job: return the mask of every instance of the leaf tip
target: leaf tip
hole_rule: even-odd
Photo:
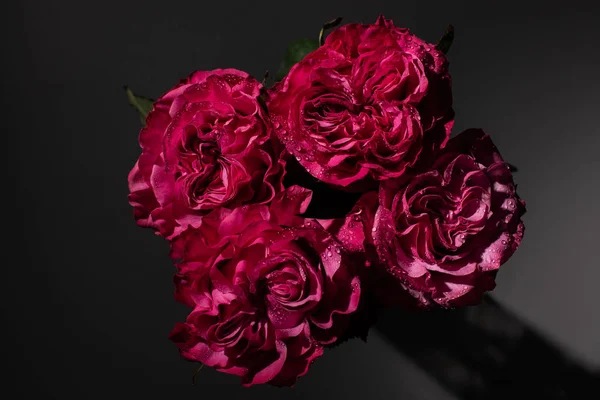
[[[446,28],[446,30],[444,34],[436,46],[438,50],[439,50],[445,54],[447,54],[453,42],[454,38],[454,32],[455,30],[453,25],[452,24],[448,24]]]

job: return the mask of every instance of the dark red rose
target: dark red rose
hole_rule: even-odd
[[[349,24],[331,32],[324,44],[293,67],[285,78],[271,90],[268,106],[276,132],[290,153],[315,177],[325,182],[350,189],[364,188],[369,182],[397,178],[416,163],[423,152],[427,153],[444,146],[453,122],[453,115],[448,62],[443,53],[410,33],[407,29],[396,28],[391,21],[381,18],[373,25]]]
[[[241,376],[245,385],[265,383],[281,386],[292,385],[298,378],[306,373],[311,363],[323,353],[324,346],[335,342],[345,332],[350,315],[358,308],[361,291],[360,281],[347,254],[339,243],[313,220],[303,220],[301,225],[294,227],[284,226],[290,223],[302,222],[294,216],[303,212],[310,201],[310,192],[293,186],[275,199],[271,207],[258,205],[241,207],[234,210],[222,209],[205,217],[199,227],[188,230],[173,242],[173,256],[181,259],[175,281],[177,299],[193,308],[185,323],[177,325],[171,336],[186,359],[197,361],[223,372]]]
[[[278,142],[272,135],[272,130],[257,100],[262,85],[245,73],[231,69],[195,72],[159,99],[147,118],[147,126],[141,130],[139,140],[143,152],[129,176],[130,202],[134,207],[136,219],[139,225],[155,228],[161,236],[173,238],[188,227],[198,225],[204,215],[220,207],[231,208],[250,203],[264,203],[272,200],[275,193],[282,189],[283,166]]]
[[[380,204],[375,217],[373,228],[374,241],[381,263],[412,295],[427,305],[437,304],[445,307],[469,305],[479,302],[484,292],[494,289],[496,271],[514,252],[522,240],[524,227],[521,217],[525,211],[525,203],[517,196],[511,172],[489,137],[479,130],[472,129],[464,132],[452,139],[431,168],[403,182],[387,182],[380,187],[379,196]]]

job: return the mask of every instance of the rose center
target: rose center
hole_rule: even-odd
[[[432,175],[417,186],[409,189],[406,194],[406,200],[409,206],[407,210],[396,216],[397,230],[402,231],[406,229],[408,225],[417,225],[424,235],[430,236],[436,257],[458,252],[469,239],[480,231],[485,225],[488,207],[485,190],[478,186],[469,186],[464,183],[464,175],[460,174],[455,181],[442,182],[442,175]]]
[[[281,301],[287,301],[296,299],[302,293],[302,279],[299,272],[298,267],[290,262],[285,262],[280,265],[274,270],[265,276],[266,284],[266,288],[269,294]]]
[[[201,173],[215,165],[220,155],[220,151],[217,140],[221,131],[210,124],[203,124],[198,127],[188,125],[185,129],[179,149],[179,163],[184,173]]]

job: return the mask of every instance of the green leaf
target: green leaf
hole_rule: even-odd
[[[450,23],[447,27],[447,28],[445,33],[439,41],[436,47],[439,50],[445,54],[447,54],[452,44],[454,37],[454,28]]]
[[[322,28],[319,34],[319,38],[318,40],[320,45],[323,45],[324,41],[324,35],[326,30],[331,29],[335,27],[340,24],[343,18],[342,17],[338,17],[325,23]]]
[[[146,118],[149,112],[152,110],[154,101],[152,99],[135,95],[126,85],[124,88],[126,92],[130,105],[134,107],[139,113],[142,124],[145,126],[146,122]]]
[[[276,76],[278,81],[284,78],[289,71],[294,65],[302,60],[305,56],[319,47],[319,42],[315,39],[300,39],[291,43],[286,50],[282,64]]]

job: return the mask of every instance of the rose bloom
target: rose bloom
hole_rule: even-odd
[[[463,306],[478,303],[484,292],[494,289],[496,271],[516,250],[523,237],[524,227],[521,217],[525,211],[525,204],[517,195],[511,172],[489,137],[479,130],[471,129],[452,139],[430,168],[402,182],[387,182],[380,187],[379,194],[380,203],[373,224],[373,240],[381,263],[402,286],[425,305],[439,305],[445,307]]]
[[[246,73],[232,69],[219,70],[195,72],[156,101],[146,120],[147,126],[142,129],[139,137],[142,153],[129,175],[130,203],[134,208],[134,215],[139,225],[154,228],[164,237],[175,237],[189,226],[199,225],[202,216],[219,207],[235,207],[243,204],[269,202],[273,197],[275,192],[282,189],[283,168],[277,141],[271,137],[272,131],[257,100],[262,86]]]
[[[270,91],[269,110],[277,134],[287,148],[313,176],[325,182],[352,190],[367,187],[375,181],[398,177],[415,164],[421,155],[442,147],[447,140],[453,121],[451,86],[447,60],[443,53],[410,33],[407,29],[396,28],[391,21],[381,17],[373,25],[349,24],[331,32],[324,44],[293,67],[285,78]]]
[[[222,209],[205,217],[198,228],[186,230],[173,244],[173,256],[181,259],[176,277],[176,299],[193,308],[185,323],[177,325],[171,335],[184,358],[211,366],[222,372],[241,376],[244,385],[267,383],[279,386],[289,386],[306,373],[311,363],[323,353],[324,346],[335,342],[344,332],[348,324],[350,315],[358,308],[361,290],[359,278],[350,266],[350,260],[340,244],[314,221],[308,220],[294,228],[300,220],[295,215],[304,211],[310,200],[310,191],[292,186],[270,206],[246,206],[232,210]]]

